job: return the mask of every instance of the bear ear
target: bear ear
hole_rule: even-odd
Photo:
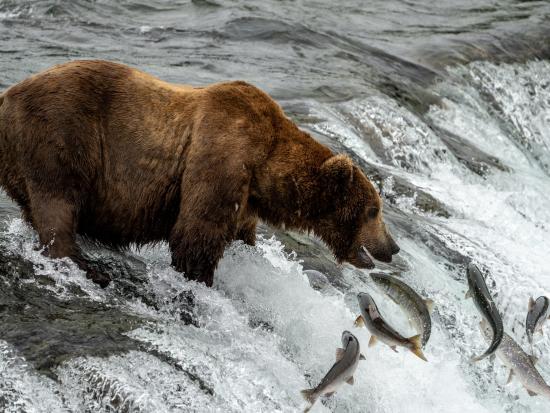
[[[353,164],[350,158],[342,154],[329,157],[321,166],[321,173],[323,177],[323,181],[329,184],[333,184],[339,187],[351,184],[353,180]]]

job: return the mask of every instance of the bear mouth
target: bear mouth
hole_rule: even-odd
[[[361,246],[354,257],[350,261],[351,264],[358,268],[362,268],[373,269],[375,265],[372,258],[370,254],[365,246]]]

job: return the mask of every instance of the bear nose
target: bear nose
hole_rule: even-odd
[[[389,240],[391,252],[392,256],[393,255],[397,254],[400,250],[400,248],[396,243],[391,236],[389,236]]]
[[[399,253],[400,249],[400,247],[394,242],[392,246],[392,255],[394,255],[398,253]]]

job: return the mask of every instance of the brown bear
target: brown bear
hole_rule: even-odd
[[[235,239],[254,245],[258,218],[271,225],[313,232],[329,246],[340,263],[346,261],[358,267],[374,268],[370,255],[387,263],[399,249],[383,224],[381,199],[370,181],[346,156],[334,154],[296,126],[267,94],[246,82],[234,81],[199,87],[171,84],[124,65],[105,61],[87,60],[61,64],[22,81],[0,95],[0,184],[22,209],[23,217],[37,232],[45,253],[52,257],[70,257],[93,281],[105,287],[111,278],[93,270],[82,256],[75,239],[76,234],[118,248],[167,240],[170,247],[173,266],[189,278],[212,285],[215,268],[227,245]]]

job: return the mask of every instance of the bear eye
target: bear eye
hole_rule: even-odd
[[[375,207],[370,207],[367,212],[367,216],[369,219],[373,219],[376,218],[379,212],[379,208]]]

